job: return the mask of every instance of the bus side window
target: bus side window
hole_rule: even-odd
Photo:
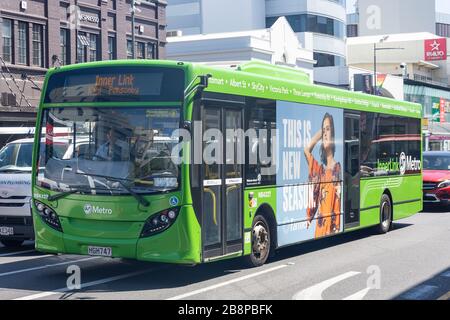
[[[251,106],[248,111],[247,134],[246,161],[247,165],[246,172],[246,177],[247,185],[262,185],[275,184],[276,180],[276,176],[274,170],[270,170],[274,173],[268,175],[261,169],[269,169],[273,164],[272,148],[274,141],[274,136],[276,128],[276,102],[269,100],[254,100],[250,102]]]

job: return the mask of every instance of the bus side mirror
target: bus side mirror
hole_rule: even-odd
[[[212,76],[211,74],[209,74],[205,75],[199,76],[200,80],[200,82],[199,86],[203,88],[207,88],[209,84],[209,78],[213,77]]]
[[[192,130],[192,121],[186,120],[184,122],[183,120],[182,127],[182,128],[188,131],[189,132],[193,131]]]

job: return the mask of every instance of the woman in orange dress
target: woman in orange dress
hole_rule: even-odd
[[[304,150],[309,170],[309,183],[314,184],[314,207],[307,209],[307,218],[310,224],[315,218],[317,221],[315,233],[315,238],[319,238],[340,232],[341,196],[341,165],[334,159],[335,153],[335,130],[333,117],[327,113],[324,117],[321,130],[315,134],[310,143]],[[312,153],[319,141],[323,142],[320,150],[321,164],[313,157]]]

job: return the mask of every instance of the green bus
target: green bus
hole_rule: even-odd
[[[290,68],[254,62],[228,68],[221,68],[182,62],[125,60],[71,65],[48,70],[38,113],[33,162],[33,197],[32,206],[37,250],[43,252],[115,257],[167,263],[195,264],[242,256],[253,266],[261,266],[278,248],[368,227],[377,227],[382,234],[388,232],[393,221],[408,217],[422,210],[421,127],[422,110],[420,105],[310,84],[309,75]]]

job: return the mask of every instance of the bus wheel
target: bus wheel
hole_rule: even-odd
[[[384,193],[381,199],[380,210],[380,221],[381,221],[378,227],[378,232],[381,234],[386,234],[390,229],[392,221],[392,205],[389,196],[385,194]]]
[[[23,243],[25,241],[21,240],[1,240],[0,242],[6,247],[20,247]]]
[[[271,238],[269,225],[264,217],[259,215],[254,218],[252,229],[252,251],[250,255],[246,257],[247,259],[247,264],[253,267],[258,267],[263,265],[267,260],[269,256],[271,248]]]

